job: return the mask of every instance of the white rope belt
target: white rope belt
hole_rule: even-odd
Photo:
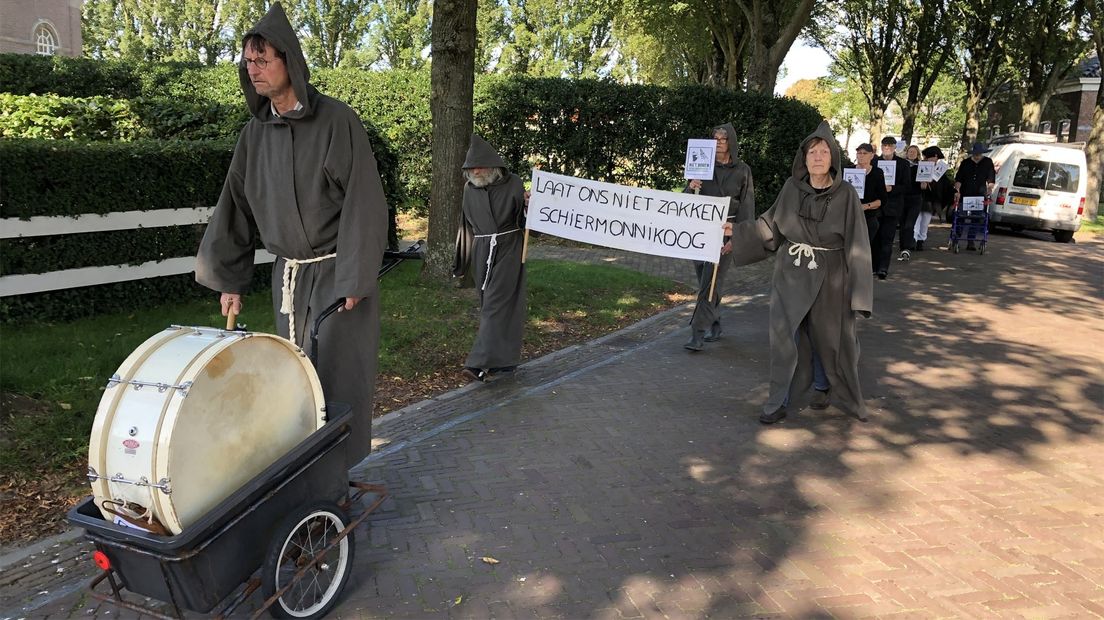
[[[289,327],[289,338],[294,344],[298,345],[296,338],[296,330],[294,306],[294,297],[299,266],[302,264],[315,263],[335,258],[337,253],[332,253],[327,255],[309,259],[291,259],[285,258],[285,264],[283,269],[282,288],[282,297],[280,313],[288,315]]]
[[[520,229],[515,229],[507,231],[490,234],[474,235],[474,238],[490,238],[490,247],[488,257],[486,263],[486,270],[484,282],[482,284],[481,291],[485,290],[487,284],[490,278],[495,249],[497,245],[497,240],[498,236],[519,232]]]
[[[797,256],[793,262],[794,266],[800,267],[801,263],[803,257],[811,259],[807,266],[808,269],[813,270],[818,268],[818,264],[816,261],[814,251],[839,251],[843,248],[826,248],[809,245],[811,244],[792,242],[788,252],[789,256]]]

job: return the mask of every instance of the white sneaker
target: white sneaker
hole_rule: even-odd
[[[898,261],[909,261],[911,258],[911,254],[909,250],[902,250],[897,258]]]

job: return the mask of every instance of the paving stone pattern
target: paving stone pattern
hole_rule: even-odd
[[[686,308],[595,343],[557,354],[506,383],[472,387],[383,419],[375,428],[379,449],[355,471],[358,478],[387,485],[393,495],[359,532],[353,577],[333,618],[708,618],[751,617],[840,618],[1104,618],[1104,427],[1104,324],[1099,313],[1104,294],[1104,242],[1062,245],[1021,236],[995,235],[985,256],[932,249],[894,267],[889,280],[876,283],[875,317],[861,325],[863,389],[873,416],[863,425],[834,409],[811,411],[799,397],[785,422],[768,428],[755,420],[768,385],[766,266],[730,288],[724,338],[697,355],[684,351]],[[33,611],[51,617],[118,617],[71,594]],[[933,244],[947,234],[942,227],[933,232]]]

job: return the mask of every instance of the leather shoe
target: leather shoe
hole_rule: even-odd
[[[784,419],[787,415],[786,408],[783,406],[770,413],[762,413],[759,417],[759,421],[764,424],[774,424]]]
[[[704,342],[705,330],[693,330],[691,337],[684,345],[685,348],[691,351],[701,351],[704,347]]]
[[[485,382],[487,374],[484,370],[477,368],[465,367],[462,372],[463,375],[472,382]]]
[[[704,337],[704,342],[713,342],[718,341],[721,337],[723,330],[719,322],[714,322]]]
[[[828,390],[822,391],[818,389],[814,389],[814,394],[809,406],[813,409],[818,410],[828,409],[830,403],[829,394]]]

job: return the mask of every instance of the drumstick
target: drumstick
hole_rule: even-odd
[[[527,255],[527,251],[529,239],[529,229],[527,226],[524,233],[523,248],[521,262],[523,264],[525,264]]]
[[[233,310],[233,306],[231,303],[231,307],[228,311],[227,318],[226,331],[233,331],[236,327],[236,321],[237,313]]]

